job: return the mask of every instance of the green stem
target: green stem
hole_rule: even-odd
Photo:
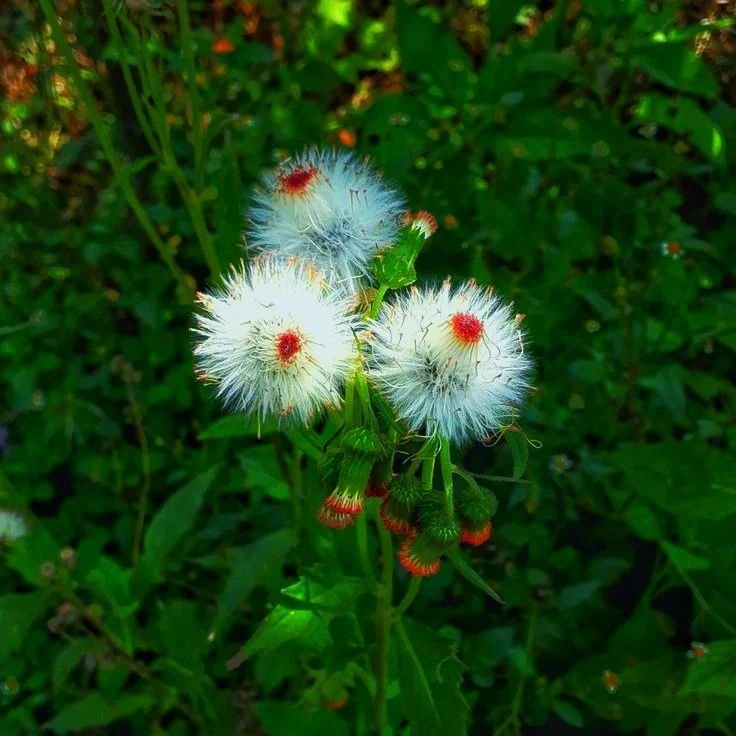
[[[97,109],[92,95],[76,63],[72,49],[60,24],[51,0],[39,0],[42,10],[50,27],[53,40],[64,58],[66,68],[84,108],[86,115],[96,134],[105,155],[115,175],[115,179],[131,209],[179,286],[183,294],[191,296],[193,291],[191,278],[177,264],[172,253],[160,237],[143,205],[135,193],[129,181],[129,174],[112,143],[110,132]]]
[[[194,43],[191,31],[189,16],[188,0],[177,0],[177,5],[180,22],[181,43],[184,59],[191,111],[192,136],[195,158],[195,184],[198,189],[202,184],[203,154],[202,121],[199,91],[197,87],[194,56]]]
[[[111,0],[103,0],[103,9],[109,31],[118,56],[118,61],[120,65],[128,93],[136,118],[147,141],[155,155],[160,156],[160,147],[151,127],[150,123],[146,114],[127,59],[127,50],[121,36],[117,23],[115,13],[111,5]]]
[[[389,287],[382,283],[377,290],[368,315],[370,319],[375,319],[378,315],[379,310],[386,295]]]
[[[376,733],[380,736],[384,733],[386,721],[386,697],[388,681],[388,661],[389,647],[392,619],[391,610],[393,591],[393,545],[390,535],[378,519],[374,516],[379,537],[382,569],[381,576],[377,590],[377,597],[375,618],[376,634],[376,644],[374,666],[374,673],[376,685],[373,708]]]
[[[449,518],[454,517],[453,486],[453,481],[452,477],[453,469],[450,450],[449,441],[443,437],[440,442],[440,464],[445,496],[445,505]]]
[[[436,457],[433,453],[430,457],[425,458],[422,462],[422,473],[421,478],[422,488],[425,490],[431,490],[433,486],[434,473]]]
[[[367,524],[365,512],[357,515],[355,525],[359,558],[360,564],[366,579],[374,587],[378,585],[378,580],[371,564],[368,546]]]
[[[393,617],[394,621],[401,617],[409,608],[415,599],[420,589],[423,578],[416,576],[412,576],[409,583],[406,593],[401,601],[393,610]]]

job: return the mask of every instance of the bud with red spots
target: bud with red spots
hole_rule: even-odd
[[[400,563],[409,573],[415,576],[425,577],[433,575],[440,571],[442,547],[432,540],[425,534],[411,534],[405,538],[400,547],[397,556]]]

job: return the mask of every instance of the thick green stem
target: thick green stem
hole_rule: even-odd
[[[453,480],[452,478],[453,468],[450,451],[449,441],[443,437],[440,446],[440,464],[445,496],[445,506],[449,518],[453,518],[454,514],[453,487]]]
[[[358,550],[359,559],[364,576],[369,583],[374,586],[378,585],[378,581],[370,561],[370,557],[368,545],[367,522],[365,513],[357,514],[355,526]]]
[[[380,736],[384,733],[386,720],[386,697],[388,681],[388,655],[392,620],[393,570],[393,546],[390,534],[385,529],[379,520],[374,517],[379,536],[382,569],[377,591],[377,597],[375,619],[376,643],[374,665],[374,674],[376,685],[373,707],[376,733]]]
[[[381,284],[377,290],[368,315],[370,319],[375,319],[378,315],[381,306],[389,288],[386,284]]]

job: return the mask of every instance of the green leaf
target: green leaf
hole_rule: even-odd
[[[513,480],[520,480],[525,471],[529,456],[529,446],[528,439],[525,433],[517,427],[511,427],[502,432],[508,444],[512,454],[513,462]]]
[[[688,92],[706,97],[714,97],[718,92],[718,84],[709,66],[685,44],[678,41],[652,44],[638,49],[633,54],[634,63],[644,69],[656,80],[679,91]]]
[[[734,674],[736,670],[736,639],[731,639],[708,643],[707,651],[702,657],[694,659],[690,662],[685,681],[680,691],[680,695],[708,695],[736,699],[736,678]]]
[[[178,544],[193,527],[207,492],[219,470],[219,466],[214,466],[196,477],[188,484],[170,496],[152,520],[146,532],[143,561],[148,568],[155,572],[160,570],[165,560]]]
[[[247,481],[252,488],[262,491],[272,498],[279,500],[289,499],[291,494],[289,487],[282,477],[282,473],[278,461],[278,457],[274,446],[270,444],[251,446],[240,457],[242,467],[246,475]]]
[[[498,593],[493,590],[468,563],[462,556],[459,548],[455,547],[447,551],[445,555],[451,562],[456,569],[465,579],[499,603],[504,604],[505,602]]]
[[[272,420],[261,422],[255,417],[247,417],[242,414],[235,414],[221,418],[200,432],[198,438],[204,441],[208,440],[247,437],[255,437],[268,434],[276,430],[276,423]]]
[[[329,585],[308,577],[303,577],[295,584],[283,590],[285,602],[278,605],[268,614],[254,634],[243,647],[242,653],[248,658],[261,651],[269,650],[291,641],[298,640],[300,647],[319,650],[324,649],[330,640],[328,625],[334,616],[353,609],[355,598],[366,588],[363,581],[344,578],[339,582]]]
[[[282,566],[288,553],[295,543],[295,539],[291,530],[280,530],[259,539],[252,544],[233,550],[233,558],[230,573],[219,601],[217,615],[212,628],[218,634],[222,632],[227,621],[248,598],[254,588],[280,576]]]
[[[552,706],[555,713],[565,722],[575,727],[580,728],[584,725],[584,720],[580,711],[567,701],[559,700],[554,700]]]
[[[488,21],[492,40],[495,42],[502,40],[509,30],[513,27],[515,19],[520,9],[520,4],[519,0],[490,0],[488,7]]]
[[[143,710],[147,710],[156,703],[156,699],[148,695],[117,695],[112,702],[108,702],[98,693],[91,693],[79,701],[65,708],[49,721],[45,723],[44,727],[61,734],[107,725],[119,719]]]
[[[710,568],[710,561],[706,558],[695,554],[683,548],[669,542],[664,541],[660,544],[672,562],[678,569],[687,571],[694,570],[703,570]]]
[[[0,649],[0,657],[5,657],[21,648],[29,631],[47,608],[45,596],[39,592],[31,593],[9,594],[0,597]]]
[[[454,644],[444,638],[435,631],[403,617],[394,625],[393,644],[397,656],[400,691],[400,701],[413,733],[425,736],[464,736],[467,732],[469,707],[461,692],[460,687],[465,666],[457,659]]]

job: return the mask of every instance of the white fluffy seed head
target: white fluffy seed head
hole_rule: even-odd
[[[0,542],[13,542],[27,535],[27,525],[25,519],[18,513],[12,510],[0,509]]]
[[[368,274],[370,262],[377,252],[393,244],[397,236],[400,218],[405,209],[404,200],[398,191],[388,186],[366,160],[344,151],[320,151],[312,147],[300,155],[287,160],[275,171],[267,173],[249,211],[248,243],[257,251],[277,253],[313,261],[327,278],[354,291]]]
[[[199,295],[203,310],[196,318],[197,343],[194,352],[199,377],[215,385],[218,395],[227,405],[262,418],[273,416],[305,424],[324,407],[338,404],[343,381],[358,363],[354,334],[357,318],[353,313],[353,300],[343,291],[331,287],[311,265],[302,261],[262,257],[231,272],[225,279],[223,288],[218,293]]]
[[[429,435],[439,434],[458,444],[473,440],[485,440],[492,434],[513,421],[529,386],[528,382],[532,364],[525,351],[520,325],[523,317],[517,316],[488,289],[481,289],[472,281],[453,288],[447,280],[439,289],[421,289],[413,288],[383,306],[376,321],[371,327],[369,370],[373,380],[397,413],[413,432]]]

